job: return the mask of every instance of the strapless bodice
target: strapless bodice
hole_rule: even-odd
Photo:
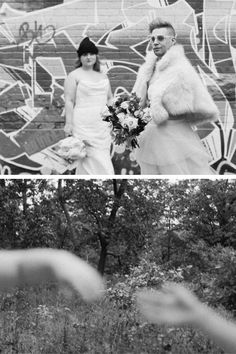
[[[109,87],[109,82],[107,78],[100,80],[97,82],[92,82],[88,80],[83,80],[85,79],[80,80],[77,86],[76,97],[76,104],[75,106],[79,108],[90,108],[96,106],[105,107],[107,100],[108,91]]]

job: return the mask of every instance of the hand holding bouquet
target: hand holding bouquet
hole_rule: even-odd
[[[142,109],[140,105],[140,98],[134,93],[129,94],[123,93],[114,99],[113,104],[106,107],[106,109],[102,113],[103,120],[110,123],[112,127],[112,131],[114,138],[115,143],[118,145],[126,143],[128,147],[135,148],[139,146],[138,143],[137,138],[151,119],[149,108]]]

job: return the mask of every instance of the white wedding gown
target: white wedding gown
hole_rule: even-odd
[[[81,79],[77,85],[76,98],[76,102],[73,114],[73,136],[85,141],[87,154],[85,158],[78,160],[78,164],[76,170],[76,175],[113,175],[114,171],[110,155],[111,143],[111,137],[109,123],[102,121],[101,113],[105,108],[107,101],[107,96],[109,88],[109,83],[108,79],[103,79],[95,83],[87,80]]]

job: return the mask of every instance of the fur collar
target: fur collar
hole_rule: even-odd
[[[170,66],[175,65],[178,60],[181,60],[186,59],[183,46],[179,44],[176,44],[171,47],[157,63],[156,65],[156,69],[159,71],[163,71],[164,70]]]

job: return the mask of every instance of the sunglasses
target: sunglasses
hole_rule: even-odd
[[[173,36],[168,36],[158,35],[155,37],[156,36],[151,36],[150,38],[152,42],[156,42],[155,41],[156,38],[158,42],[161,42],[165,40],[163,39],[169,38],[173,38]]]

